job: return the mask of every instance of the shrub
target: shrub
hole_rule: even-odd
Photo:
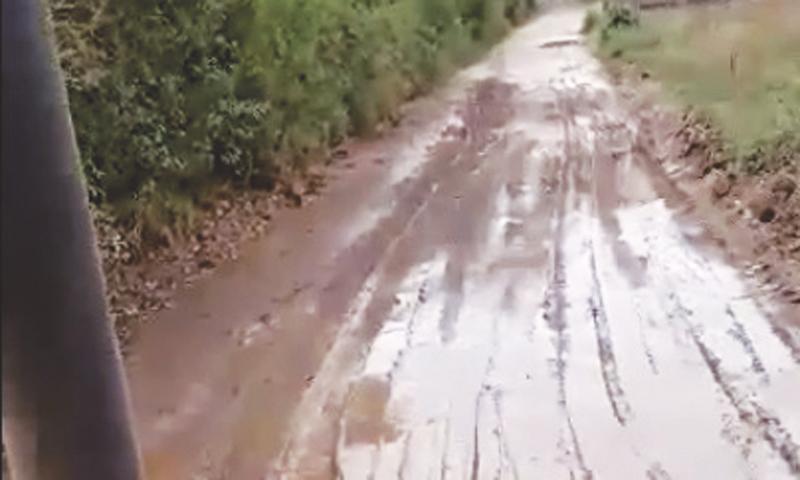
[[[378,123],[394,117],[401,102],[429,87],[455,66],[472,59],[477,51],[504,35],[512,24],[522,21],[533,7],[533,0],[143,0],[134,2],[51,0],[61,60],[66,73],[72,114],[92,202],[109,204],[119,216],[147,229],[159,223],[178,224],[206,186],[228,181],[243,186],[269,183],[276,177],[326,156],[328,149],[349,135],[371,132]]]
[[[600,14],[596,10],[592,9],[587,12],[582,23],[581,34],[588,34],[592,32],[600,21]]]
[[[639,20],[631,8],[620,3],[615,2],[603,4],[603,20],[600,35],[601,42],[606,42],[610,38],[612,31],[638,26]]]

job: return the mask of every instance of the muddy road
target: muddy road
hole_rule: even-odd
[[[579,8],[562,8],[546,12],[436,94],[409,105],[402,125],[381,139],[349,146],[349,157],[331,169],[334,177],[320,200],[303,209],[282,212],[270,236],[250,246],[241,259],[179,295],[175,309],[163,313],[138,339],[129,369],[139,430],[150,479],[732,479],[791,479],[800,476],[800,354],[795,310],[759,300],[750,272],[734,265],[672,191],[652,154],[660,149],[648,132],[656,124],[631,115],[577,33],[584,15]]]

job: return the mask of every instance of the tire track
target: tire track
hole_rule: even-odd
[[[426,278],[418,289],[416,302],[415,302],[405,329],[405,344],[398,352],[395,358],[392,362],[391,368],[386,374],[387,381],[392,385],[399,370],[402,366],[403,361],[408,353],[413,347],[413,338],[416,330],[418,318],[418,313],[420,309],[427,301],[427,295],[428,281]]]
[[[384,274],[383,270],[400,243],[406,238],[412,226],[419,218],[428,206],[438,187],[438,183],[432,182],[427,196],[416,205],[414,210],[397,235],[391,239],[378,262],[372,265],[366,278],[353,301],[348,315],[349,319],[341,328],[327,357],[314,381],[318,380],[320,376],[333,378],[341,375],[341,368],[356,368],[350,363],[358,364],[366,359],[372,344],[362,354],[356,354],[350,346],[372,326],[368,318],[371,309],[379,303],[375,296],[376,286]],[[339,455],[343,440],[343,427],[345,407],[352,388],[352,383],[348,383],[342,390],[316,392],[318,397],[308,401],[307,409],[313,404],[319,404],[323,410],[327,409],[330,415],[335,415],[328,425],[320,424],[319,428],[330,428],[334,430],[332,435],[334,439],[330,455],[329,470],[335,478],[340,478],[343,474],[339,460]],[[284,473],[295,472],[308,452],[298,451],[298,447],[308,449],[304,438],[296,436],[301,432],[294,432],[287,439],[277,461],[278,469]],[[338,350],[342,352],[344,358],[337,358],[329,353]],[[313,391],[314,383],[308,390]],[[299,419],[297,410],[294,415]]]
[[[449,343],[455,336],[455,326],[461,311],[464,298],[464,274],[463,259],[459,258],[458,261],[449,261],[445,270],[444,289],[446,296],[445,304],[442,311],[439,322],[440,335],[443,343]]]
[[[399,480],[414,480],[412,479],[407,479],[405,472],[407,470],[411,456],[411,452],[410,448],[413,435],[413,431],[406,434],[403,443],[403,448],[399,467],[397,476]]]
[[[489,377],[495,368],[494,351],[487,362],[486,368],[484,372],[484,379],[479,388],[479,391],[475,399],[475,409],[473,435],[473,452],[470,477],[473,480],[478,480],[479,476],[481,463],[480,448],[480,436],[479,432],[481,417],[481,408],[483,399],[486,393],[491,391],[491,386],[488,382]]]
[[[563,253],[558,242],[554,258],[555,266],[552,280],[545,297],[543,318],[555,335],[556,358],[555,363],[558,388],[558,402],[563,414],[569,435],[570,447],[567,453],[574,456],[582,480],[590,480],[594,477],[592,471],[587,467],[575,429],[570,412],[566,389],[566,379],[567,363],[566,358],[569,348],[569,339],[564,314],[566,303],[563,291],[566,284],[565,271],[562,258]],[[560,220],[557,232],[561,230]]]
[[[498,480],[502,479],[503,466],[503,462],[510,466],[512,477],[516,480],[520,480],[518,468],[514,459],[510,452],[510,448],[506,434],[503,420],[502,397],[502,392],[496,390],[492,396],[495,416],[497,424],[494,432],[497,438],[498,446],[498,453],[500,461],[500,475],[494,477]]]
[[[672,478],[669,474],[663,467],[660,463],[655,463],[646,471],[646,475],[648,480],[672,480]]]
[[[738,321],[730,306],[726,306],[726,313],[732,322],[732,327],[728,329],[727,333],[742,346],[745,353],[749,358],[753,372],[761,377],[765,384],[769,384],[770,378],[759,355],[756,350],[753,342],[742,323]]]
[[[445,423],[445,437],[444,444],[440,466],[440,480],[445,480],[447,473],[449,467],[447,461],[447,457],[450,447],[451,423],[451,417],[452,405],[448,412]]]
[[[564,314],[566,303],[563,290],[566,284],[565,271],[563,264],[563,253],[558,242],[555,250],[553,276],[545,297],[543,318],[555,336],[556,361],[555,361],[559,407],[562,411],[569,436],[570,447],[568,449],[567,454],[573,457],[576,463],[575,467],[579,472],[581,480],[592,480],[594,476],[592,471],[587,466],[570,412],[566,389],[567,354],[569,349],[569,339]],[[556,231],[561,232],[561,221],[559,221]],[[574,479],[574,474],[571,467],[571,475]]]
[[[620,424],[625,426],[632,414],[630,406],[625,397],[624,391],[622,387],[612,341],[611,334],[598,275],[594,248],[592,245],[591,254],[592,296],[589,301],[590,310],[597,342],[598,352],[602,375],[608,399],[615,417]]]
[[[470,480],[478,480],[480,465],[479,433],[480,409],[483,388],[476,398],[475,403],[474,430],[473,428],[473,452],[471,466],[471,471]]]
[[[646,359],[651,371],[655,375],[659,375],[659,369],[652,348],[645,332],[645,322],[640,311],[638,311],[638,306],[636,314],[638,324],[640,341],[645,354]]]
[[[708,347],[701,338],[696,328],[689,325],[689,333],[694,343],[701,355],[715,382],[734,409],[741,421],[758,432],[771,448],[786,464],[793,475],[800,475],[800,448],[792,438],[790,433],[782,426],[781,421],[753,399],[749,398],[738,391],[731,383],[726,380],[726,374],[721,367],[721,361]]]
[[[773,318],[769,316],[770,325],[773,333],[789,351],[794,362],[798,365],[800,365],[800,343],[789,329],[781,325]]]
[[[568,432],[570,446],[566,454],[574,458],[575,465],[569,468],[571,477],[576,478],[573,468],[578,470],[580,480],[593,480],[594,474],[587,466],[574,425],[571,415],[566,390],[567,355],[569,350],[569,339],[565,317],[566,302],[564,291],[567,283],[563,244],[569,174],[575,159],[573,130],[575,126],[574,121],[574,107],[565,94],[566,84],[562,90],[551,84],[556,100],[556,106],[563,131],[563,157],[561,162],[556,163],[560,165],[559,180],[557,186],[558,199],[554,213],[553,248],[551,272],[552,276],[545,295],[543,317],[555,337],[556,358],[555,363],[558,386],[558,400]]]
[[[498,317],[494,316],[492,321],[491,344],[491,350],[484,371],[482,381],[475,399],[475,407],[473,437],[473,452],[470,476],[471,480],[478,480],[480,473],[481,464],[480,441],[480,436],[481,408],[485,395],[496,392],[490,382],[491,377],[496,368],[496,358],[499,346]],[[502,455],[498,461],[497,469],[495,476],[502,472]]]

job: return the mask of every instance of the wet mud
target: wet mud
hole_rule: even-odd
[[[800,476],[800,366],[794,309],[753,299],[758,280],[707,236],[702,221],[681,207],[687,200],[664,187],[647,150],[638,145],[654,125],[631,113],[577,34],[584,16],[581,8],[558,8],[544,13],[434,95],[410,104],[400,126],[383,138],[351,146],[353,167],[337,171],[319,202],[276,218],[274,232],[242,253],[242,257],[178,296],[175,308],[162,313],[134,345],[130,374],[139,434],[150,479],[656,479],[792,479]]]

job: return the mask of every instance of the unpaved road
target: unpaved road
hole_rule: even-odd
[[[653,125],[630,116],[577,33],[584,14],[578,8],[549,10],[435,95],[410,105],[403,125],[382,139],[352,146],[322,199],[306,208],[284,212],[275,222],[276,230],[215,276],[180,294],[176,308],[163,314],[140,337],[129,369],[138,425],[151,480],[191,478],[270,479],[789,479],[800,476],[800,350],[793,312],[751,296],[754,280],[733,266],[692,215],[685,212],[639,144]]]

